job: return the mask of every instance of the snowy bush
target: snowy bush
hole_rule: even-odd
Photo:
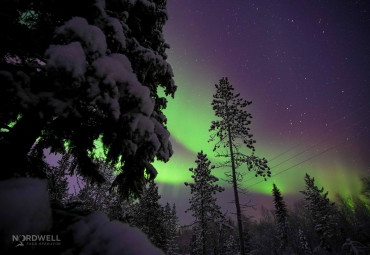
[[[77,222],[69,227],[76,247],[64,253],[67,254],[75,254],[77,253],[82,255],[97,254],[111,255],[115,254],[126,255],[159,255],[164,253],[153,245],[150,242],[144,233],[142,233],[139,229],[131,227],[118,221],[110,221],[108,217],[103,213],[99,212],[95,212]]]

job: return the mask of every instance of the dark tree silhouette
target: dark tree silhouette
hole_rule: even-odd
[[[279,234],[280,241],[280,245],[279,250],[284,250],[288,241],[288,231],[287,222],[288,214],[287,207],[284,201],[280,191],[274,183],[272,192],[273,196],[275,211],[274,209],[275,218],[277,222]]]
[[[253,154],[255,150],[254,145],[255,141],[252,137],[249,126],[251,122],[252,115],[246,111],[246,107],[252,103],[241,98],[240,99],[240,94],[235,94],[233,86],[229,82],[227,78],[222,78],[216,86],[216,92],[213,96],[212,106],[216,116],[220,120],[213,121],[209,131],[212,132],[210,141],[216,141],[214,148],[214,150],[219,152],[218,156],[226,157],[231,162],[231,173],[236,209],[240,243],[240,250],[242,255],[245,255],[244,242],[244,237],[242,225],[241,211],[238,190],[238,175],[236,171],[237,167],[246,162],[249,171],[253,170],[256,171],[256,176],[260,175],[266,179],[266,176],[270,176],[271,173],[267,165],[267,159],[260,159]],[[240,146],[241,141],[247,148],[252,150],[252,155],[248,156],[244,154],[239,150]],[[225,153],[220,152],[223,148],[227,148]]]
[[[196,162],[198,166],[194,169],[192,168],[188,169],[193,173],[192,178],[194,179],[194,183],[189,183],[185,182],[185,186],[190,186],[191,192],[191,198],[189,199],[190,207],[187,211],[192,211],[192,214],[195,219],[193,226],[195,240],[193,252],[205,255],[209,248],[206,242],[210,229],[210,224],[223,220],[223,215],[220,210],[220,208],[216,203],[216,198],[213,196],[218,192],[223,192],[223,188],[214,183],[218,181],[218,179],[210,173],[214,166],[210,166],[211,162],[208,160],[207,155],[202,152],[198,153]]]
[[[315,181],[313,177],[311,178],[306,172],[305,179],[305,190],[300,192],[305,195],[306,207],[312,216],[315,226],[315,230],[320,238],[320,247],[328,252],[332,252],[332,247],[331,243],[334,238],[339,236],[338,212],[334,204],[327,198],[328,192],[324,192],[324,188],[319,189],[315,184]]]
[[[166,247],[165,252],[166,250],[166,255],[178,255],[179,253],[178,236],[177,232],[178,226],[178,218],[176,214],[176,207],[174,203],[172,207],[172,209],[169,204],[168,202],[164,208],[164,216],[165,220],[164,221],[166,232]]]
[[[150,181],[148,185],[145,188],[142,196],[140,199],[139,203],[134,205],[133,212],[133,218],[131,224],[141,229],[148,237],[155,246],[163,250],[166,250],[167,242],[166,222],[165,221],[164,208],[160,205],[159,200],[161,197],[158,193],[158,186],[154,181]]]

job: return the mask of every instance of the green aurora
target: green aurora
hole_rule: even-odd
[[[177,61],[170,61],[175,72],[175,80],[179,87],[174,99],[168,98],[168,106],[164,112],[168,120],[168,128],[171,134],[174,150],[174,154],[168,163],[155,161],[154,165],[158,171],[157,182],[181,186],[186,181],[191,181],[191,173],[187,170],[195,165],[196,153],[202,150],[206,153],[213,164],[217,165],[220,161],[212,150],[214,144],[208,143],[210,122],[215,119],[211,106],[212,96],[214,92],[214,85],[222,75],[219,71],[208,71],[199,64],[197,69],[189,67],[185,69],[180,67]],[[339,192],[344,198],[352,194],[359,194],[361,185],[360,174],[349,170],[350,166],[344,162],[334,163],[328,155],[324,155],[300,164],[300,163],[316,153],[309,152],[300,157],[296,157],[277,167],[272,169],[272,177],[265,182],[261,177],[257,178],[251,173],[241,167],[240,171],[246,171],[244,186],[252,192],[269,195],[272,188],[272,183],[276,183],[285,194],[296,194],[304,188],[304,176],[306,172],[315,177],[318,184],[324,186],[325,190],[329,190],[329,197]],[[264,140],[262,136],[256,137],[256,154],[269,160],[295,145],[284,143],[284,147],[272,144]],[[256,129],[259,134],[268,133],[266,129],[274,127],[262,127],[261,123],[255,123],[262,118],[253,118],[251,126],[252,135]],[[275,162],[270,162],[269,167],[274,166],[302,151],[302,147],[297,147]],[[214,169],[214,174],[220,179],[224,178],[225,169]],[[253,117],[262,113],[255,109],[260,106],[251,104],[251,110]],[[285,170],[286,171],[274,177],[273,175]],[[221,181],[223,185],[228,186],[225,182]],[[245,98],[250,101],[254,98]],[[207,76],[202,74],[207,72]]]

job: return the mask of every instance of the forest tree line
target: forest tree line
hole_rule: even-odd
[[[223,192],[224,188],[215,183],[219,181],[211,172],[214,167],[203,152],[199,152],[196,161],[197,167],[190,169],[194,183],[184,183],[192,188],[188,212],[194,216],[194,221],[189,225],[180,225],[176,213],[176,205],[161,205],[157,184],[152,181],[145,186],[142,198],[135,200],[122,200],[118,194],[110,192],[111,183],[113,179],[112,170],[102,163],[101,171],[108,181],[105,185],[90,184],[79,181],[78,187],[74,193],[68,193],[68,182],[66,174],[63,170],[66,163],[60,160],[60,167],[52,167],[47,171],[49,180],[49,191],[52,202],[77,214],[88,214],[95,211],[104,211],[110,218],[124,222],[141,229],[149,238],[151,242],[168,254],[224,254],[228,255],[238,254],[240,250],[238,229],[234,215],[222,213],[222,209],[217,203],[216,193]],[[274,183],[271,188],[271,198],[274,203],[274,208],[269,210],[261,206],[261,215],[258,220],[247,216],[248,212],[244,211],[242,218],[245,250],[247,254],[368,254],[369,248],[370,236],[368,232],[370,225],[370,181],[367,177],[362,179],[362,191],[359,196],[343,197],[338,194],[335,195],[335,203],[328,198],[328,192],[323,188],[318,188],[314,178],[307,173],[304,178],[305,184],[301,191],[303,199],[295,203],[292,208],[288,208],[282,194]],[[202,204],[200,199],[202,195],[204,199]]]

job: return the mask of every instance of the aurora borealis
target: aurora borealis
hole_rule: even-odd
[[[348,2],[298,1],[294,2],[248,1],[192,1],[168,1],[168,11],[169,19],[165,27],[165,39],[171,46],[168,60],[173,68],[178,89],[174,100],[170,99],[166,113],[175,153],[168,163],[155,163],[159,173],[157,181],[163,184],[162,196],[188,200],[180,195],[186,193],[183,182],[191,180],[188,168],[193,167],[197,152],[204,149],[213,163],[218,163],[211,149],[213,144],[208,144],[210,123],[214,118],[210,103],[214,92],[214,85],[222,77],[227,76],[235,88],[244,98],[253,102],[249,109],[253,116],[251,130],[257,142],[256,154],[269,159],[273,177],[269,181],[259,183],[262,179],[249,174],[245,177],[246,185],[254,195],[271,194],[272,182],[276,183],[285,195],[296,196],[302,188],[305,171],[311,174],[330,194],[339,193],[346,196],[360,192],[360,176],[369,175],[370,165],[368,155],[370,151],[370,140],[368,135],[369,117],[370,74],[368,70],[370,49],[369,45],[370,9],[365,1]],[[215,175],[223,178],[223,169],[215,169]]]
[[[0,180],[0,204],[7,210],[0,210],[0,253],[65,254],[192,254],[196,255],[225,254],[368,254],[370,247],[370,177],[370,0],[307,0],[285,1],[255,0],[167,0],[19,1],[5,0],[0,3],[3,39],[0,43],[0,107],[0,149],[3,168]]]
[[[242,197],[242,203],[251,199],[258,209],[262,205],[268,208],[272,206],[272,182],[278,186],[290,206],[301,197],[299,192],[304,186],[304,176],[306,172],[315,178],[318,185],[324,187],[332,198],[337,192],[346,197],[361,192],[360,176],[369,176],[370,168],[369,104],[370,88],[370,35],[368,31],[370,24],[370,9],[367,1],[294,1],[279,2],[275,1],[216,0],[212,1],[178,0],[167,2],[168,21],[165,26],[164,37],[171,48],[167,50],[168,60],[173,69],[178,88],[174,99],[168,98],[168,105],[165,113],[168,120],[167,125],[170,132],[174,154],[168,163],[154,162],[158,173],[157,180],[163,203],[176,203],[181,224],[189,224],[191,216],[183,212],[187,209],[190,191],[183,183],[192,179],[188,169],[195,166],[196,153],[204,150],[214,165],[218,160],[212,150],[213,144],[208,143],[210,123],[215,119],[211,106],[212,96],[215,91],[214,85],[223,77],[227,76],[237,92],[245,99],[253,102],[249,109],[253,116],[252,123],[250,127],[256,141],[256,154],[269,160],[272,176],[267,182],[248,173],[245,178],[245,185],[250,191],[249,197]],[[226,186],[226,190],[218,196],[218,201],[223,210],[233,211],[231,187]],[[224,169],[215,169],[213,174],[224,179]],[[246,214],[258,215],[258,211],[249,210]],[[221,185],[227,185],[221,180]]]

